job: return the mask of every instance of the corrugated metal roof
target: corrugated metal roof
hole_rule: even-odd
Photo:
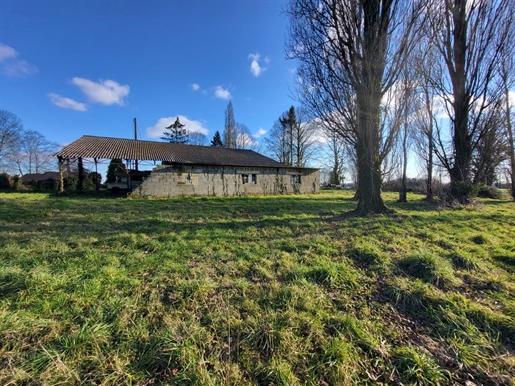
[[[251,150],[231,149],[219,147],[188,145],[171,143],[93,136],[85,135],[53,155],[65,158],[72,158],[115,159],[113,158],[145,161],[163,161],[172,163],[189,164],[238,166],[253,167],[266,167],[283,168],[287,166]]]

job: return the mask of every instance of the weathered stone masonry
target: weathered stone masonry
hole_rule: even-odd
[[[315,193],[319,192],[320,176],[318,169],[296,168],[233,167],[227,166],[192,165],[169,165],[156,167],[149,176],[132,194],[137,197],[169,197],[192,196],[225,196],[267,194]]]

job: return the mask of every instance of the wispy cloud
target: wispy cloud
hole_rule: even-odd
[[[17,51],[13,48],[3,43],[0,43],[0,57],[1,69],[3,74],[8,76],[23,77],[35,74],[39,72],[38,68],[25,60],[19,59],[19,55]]]
[[[18,53],[11,47],[3,43],[0,43],[0,62],[1,62],[8,59],[15,58],[17,57]]]
[[[70,109],[78,111],[83,111],[81,112],[87,111],[87,105],[83,103],[78,102],[72,99],[64,97],[54,93],[47,94],[50,99],[51,103],[58,107],[66,109]]]
[[[200,89],[200,85],[196,83],[193,83],[191,86],[192,90],[194,91],[198,91]]]
[[[225,89],[221,86],[217,86],[215,89],[214,95],[216,98],[228,100],[231,99],[231,94],[229,90],[227,89]]]
[[[268,67],[262,66],[259,63],[260,58],[260,54],[257,53],[253,54],[252,53],[248,55],[248,58],[251,59],[250,71],[255,77],[259,77],[262,73],[268,69]],[[267,57],[265,57],[264,62],[265,60],[265,64],[269,64],[271,60]]]
[[[98,103],[106,105],[111,105],[116,104],[122,106],[126,105],[124,98],[126,98],[130,91],[130,87],[127,85],[122,85],[113,80],[104,80],[100,79],[97,83],[88,79],[77,77],[72,78],[72,84],[78,86],[91,103]]]
[[[195,132],[207,135],[209,130],[203,126],[202,122],[195,120],[191,120],[186,117],[187,116],[179,115],[177,116],[167,117],[160,118],[155,125],[146,129],[146,133],[148,137],[153,138],[157,138],[162,137],[166,127],[167,127],[174,123],[178,116],[179,117],[181,123],[185,125],[185,129],[189,132]]]
[[[254,139],[255,138],[259,138],[263,136],[267,133],[267,130],[266,130],[262,128],[260,128],[257,133],[253,134]]]

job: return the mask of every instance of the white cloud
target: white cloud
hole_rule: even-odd
[[[0,43],[0,62],[4,61],[5,60],[13,58],[14,59],[16,58],[18,54],[16,50],[15,50],[11,47],[3,43]]]
[[[87,105],[83,103],[81,103],[69,98],[63,97],[59,95],[54,93],[51,93],[48,95],[52,104],[61,108],[70,109],[78,111],[83,111],[81,112],[87,111]]]
[[[200,85],[196,83],[193,83],[191,86],[192,90],[194,91],[198,91],[200,89]]]
[[[256,77],[259,77],[262,73],[268,69],[268,67],[264,67],[260,66],[259,62],[260,58],[260,54],[256,53],[257,54],[250,54],[249,53],[248,58],[252,60],[250,68],[251,73]],[[270,64],[270,60],[267,56],[264,60],[266,64]]]
[[[18,58],[18,52],[13,48],[5,44],[0,43],[0,60],[2,69],[2,73],[9,76],[22,77],[35,74],[39,72],[37,67],[24,60]]]
[[[177,116],[168,117],[160,118],[155,125],[146,129],[146,133],[148,137],[153,138],[158,138],[162,136],[165,128],[176,122]],[[184,116],[178,115],[180,122],[185,125],[185,129],[189,132],[197,132],[206,135],[208,134],[208,129],[204,127],[201,121],[191,120]]]
[[[263,136],[267,133],[267,130],[266,130],[262,128],[260,128],[257,133],[253,134],[254,139],[255,138],[259,138]]]
[[[215,90],[214,95],[216,98],[228,100],[231,99],[231,94],[229,90],[227,89],[225,89],[221,86],[217,86]]]
[[[106,105],[110,105],[117,104],[121,106],[125,104],[124,98],[128,96],[131,88],[127,85],[121,85],[115,81],[111,80],[104,80],[100,79],[99,82],[95,82],[88,79],[78,77],[74,77],[71,82],[80,88],[83,93],[87,96],[88,100],[92,103],[98,103]]]

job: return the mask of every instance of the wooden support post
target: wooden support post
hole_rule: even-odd
[[[126,169],[125,169],[127,176],[127,190],[130,191],[131,191],[131,186],[132,184],[130,172],[131,168],[131,160],[127,159],[126,160]]]
[[[84,180],[84,170],[82,157],[79,157],[78,160],[78,172],[79,174],[78,179],[79,177],[78,186],[78,190],[81,194],[83,192]]]
[[[97,160],[98,159],[94,158],[95,168],[95,181],[96,191],[99,191],[99,180],[98,175]]]
[[[63,167],[63,159],[60,155],[58,158],[59,176],[59,194],[62,194],[64,191],[64,186]]]

